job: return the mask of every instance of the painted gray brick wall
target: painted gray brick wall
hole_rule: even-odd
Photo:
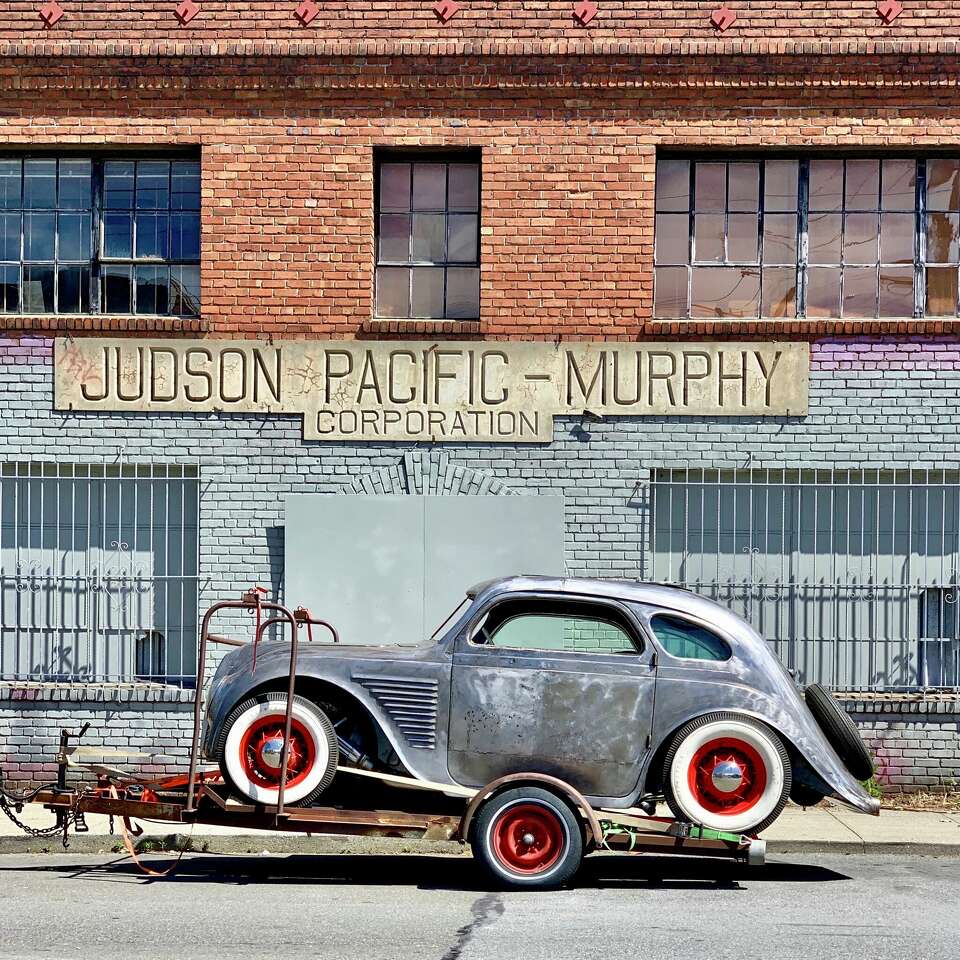
[[[903,716],[881,716],[859,713],[852,716],[874,757],[878,782],[891,791],[936,790],[942,788],[960,788],[960,711],[950,714],[920,713]]]
[[[109,415],[53,411],[51,357],[0,348],[0,460],[113,460],[119,456],[138,461],[197,462],[201,468],[201,606],[258,582],[278,596],[282,588],[283,498],[288,493],[347,493],[407,482],[413,454],[431,463],[438,476],[453,467],[490,476],[490,482],[519,494],[551,491],[566,496],[567,562],[571,574],[636,577],[645,574],[646,508],[641,482],[654,467],[942,467],[960,462],[954,447],[960,403],[960,370],[956,364],[918,363],[917,343],[886,345],[900,360],[821,362],[833,349],[814,350],[809,416],[802,418],[626,418],[582,425],[577,418],[557,418],[551,445],[443,444],[432,450],[423,445],[304,443],[299,417],[239,415]],[[0,763],[31,774],[61,717],[48,724],[42,708],[15,708],[0,705]],[[891,777],[904,784],[929,775],[930,769],[956,770],[960,749],[956,723],[910,721],[921,742],[930,729],[929,750],[947,751],[946,762],[890,765]],[[180,728],[180,710],[142,706],[108,715],[109,738],[119,744],[144,737],[135,721],[161,722],[164,731]],[[35,341],[31,352],[43,354],[50,343]],[[75,722],[84,711],[70,706],[70,719]],[[90,707],[90,718],[102,719],[102,708]],[[43,731],[35,737],[18,732],[26,727]],[[448,458],[442,470],[435,462],[438,457]]]
[[[38,702],[0,701],[0,764],[4,777],[18,788],[56,780],[57,768],[54,758],[58,747],[61,728],[77,729],[89,721],[91,726],[82,743],[85,747],[148,753],[155,756],[155,762],[143,763],[108,755],[91,759],[127,769],[136,769],[148,775],[164,775],[185,769],[189,752],[189,739],[192,726],[192,704],[143,703],[105,704],[86,701],[62,703],[38,700]],[[91,779],[74,771],[70,771],[69,782]]]

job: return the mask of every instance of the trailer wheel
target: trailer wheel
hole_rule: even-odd
[[[791,791],[792,774],[789,756],[782,742],[773,730],[754,720],[734,713],[714,713],[692,720],[676,733],[665,756],[663,777],[666,801],[677,818],[714,829],[738,833],[755,834],[771,824],[782,812]]]
[[[239,704],[229,715],[221,728],[216,747],[216,754],[225,782],[243,796],[257,803],[274,804],[278,801],[287,693],[266,692]],[[331,784],[338,761],[337,737],[331,721],[315,703],[295,694],[291,718],[291,733],[284,798],[285,804],[308,806]]]
[[[569,881],[580,867],[584,850],[582,829],[578,817],[568,804],[550,791],[536,787],[519,787],[494,795],[480,807],[471,832],[471,844],[474,857],[498,884],[520,888],[550,889],[558,887]]]

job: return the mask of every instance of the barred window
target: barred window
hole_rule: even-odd
[[[195,687],[198,631],[200,474],[196,464],[142,463],[16,462],[0,461],[0,680],[58,682],[146,682]]]
[[[960,160],[945,158],[794,157],[701,159],[666,156],[658,160],[656,187],[655,262],[655,316],[663,318],[841,318],[848,319],[948,317],[958,316],[960,250]]]
[[[380,156],[377,162],[375,315],[381,318],[478,319],[479,312],[480,163],[471,157],[443,158],[435,156],[413,157],[401,154]]]
[[[129,314],[198,316],[200,307],[200,165],[195,159],[101,159],[74,157],[6,158],[0,159],[0,310],[5,313],[42,314]]]
[[[907,690],[925,687],[960,688],[960,631],[957,626],[960,591],[960,471],[954,461],[946,469],[913,470],[666,467],[651,470],[649,578],[680,585],[713,599],[747,618],[803,683],[818,682],[838,689]]]

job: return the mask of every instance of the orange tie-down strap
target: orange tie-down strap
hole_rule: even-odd
[[[186,849],[186,845],[182,846],[176,859],[165,870],[157,870],[141,862],[133,844],[131,837],[140,837],[144,832],[141,826],[132,824],[128,816],[122,816],[121,821],[121,833],[125,846],[130,857],[138,868],[144,873],[153,877],[164,877],[172,874],[178,866]],[[119,799],[116,787],[111,783],[110,790],[110,796],[114,799]]]

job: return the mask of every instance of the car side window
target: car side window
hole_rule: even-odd
[[[676,658],[721,661],[729,660],[731,654],[731,648],[727,642],[712,632],[684,619],[667,615],[655,615],[650,622],[654,635],[667,653]]]
[[[557,612],[521,614],[509,617],[480,631],[474,641],[498,648],[554,650],[569,652],[636,653],[637,648],[627,631],[618,625],[598,617]]]

